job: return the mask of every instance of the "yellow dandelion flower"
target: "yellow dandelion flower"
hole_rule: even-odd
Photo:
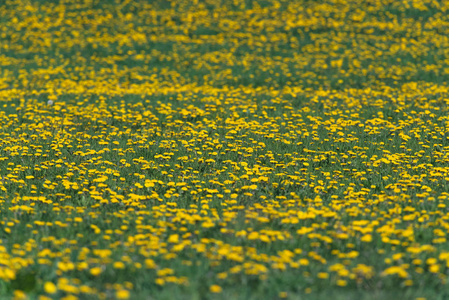
[[[130,292],[127,290],[121,289],[123,290],[120,290],[116,291],[116,298],[119,299],[129,299],[130,296]]]
[[[56,293],[57,289],[56,285],[54,283],[50,282],[45,282],[44,287],[44,291],[49,294],[53,294]]]
[[[210,286],[210,292],[215,293],[220,293],[222,292],[222,288],[218,285],[214,285]]]

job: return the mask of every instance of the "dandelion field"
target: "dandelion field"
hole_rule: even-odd
[[[449,206],[449,22],[447,1],[334,1],[216,0],[195,1],[6,0],[0,3],[0,299],[328,299],[447,299],[449,295]]]

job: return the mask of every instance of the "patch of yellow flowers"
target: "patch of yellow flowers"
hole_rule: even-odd
[[[356,288],[370,291],[380,286],[408,288],[425,281],[439,287],[447,284],[449,267],[448,232],[449,129],[448,122],[449,87],[443,79],[449,74],[447,60],[447,4],[434,1],[413,1],[402,6],[393,1],[366,2],[352,1],[310,3],[301,1],[193,1],[177,1],[167,5],[161,2],[133,1],[62,1],[58,4],[16,0],[0,5],[0,108],[0,286],[9,286],[17,300],[35,292],[41,299],[69,297],[132,298],[133,293],[155,291],[176,287],[183,291],[199,291],[211,297],[239,287],[268,287],[262,293],[285,299],[291,292],[309,293],[326,288]]]

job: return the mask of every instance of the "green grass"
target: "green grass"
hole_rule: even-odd
[[[427,1],[400,3],[384,1],[374,3],[317,1],[82,1],[13,1],[0,4],[0,227],[0,299],[22,299],[121,299],[398,299],[446,299],[449,262],[447,245],[449,187],[448,74],[446,4]]]

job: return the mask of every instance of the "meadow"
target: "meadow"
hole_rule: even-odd
[[[449,299],[449,114],[449,2],[432,0],[322,0],[182,0],[178,1],[110,0],[0,0],[0,299],[363,299]]]

